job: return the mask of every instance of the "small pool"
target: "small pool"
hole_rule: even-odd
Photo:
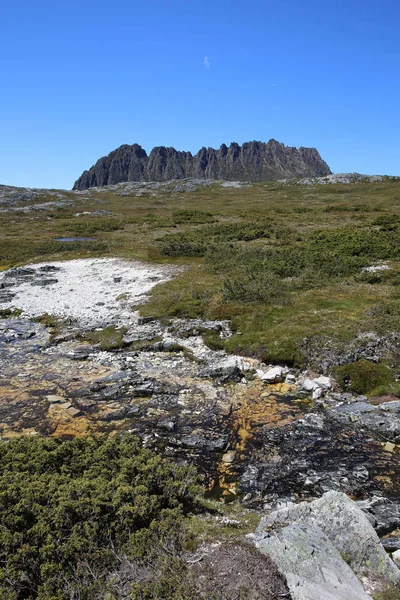
[[[67,242],[86,241],[95,241],[96,239],[97,238],[83,237],[63,237],[59,238],[56,238],[55,241],[62,242]]]

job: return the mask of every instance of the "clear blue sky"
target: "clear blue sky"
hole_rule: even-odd
[[[316,146],[334,172],[351,171],[374,173],[400,174],[400,2],[396,0],[237,0],[153,0],[81,1],[3,0],[1,14],[0,59],[0,183],[12,185],[69,188],[82,171],[123,143],[139,143],[148,151],[157,144],[195,152],[202,146],[219,147],[222,142],[276,139],[290,146]]]

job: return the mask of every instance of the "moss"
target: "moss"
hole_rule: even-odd
[[[99,345],[100,349],[104,351],[113,351],[121,349],[125,344],[123,340],[123,337],[127,330],[125,327],[117,328],[114,326],[109,326],[100,330],[93,330],[85,333],[82,339],[93,344]]]
[[[22,313],[22,310],[15,308],[11,307],[11,308],[4,309],[0,309],[0,318],[5,318],[3,319],[10,318],[15,318],[19,317]]]
[[[383,363],[374,363],[364,359],[336,368],[334,372],[336,379],[341,386],[347,388],[354,393],[370,395],[375,395],[387,393],[392,393],[395,389],[395,382],[393,370],[387,365]]]

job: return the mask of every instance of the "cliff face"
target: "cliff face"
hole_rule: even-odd
[[[133,181],[164,181],[187,178],[248,181],[266,181],[275,179],[326,176],[332,172],[322,158],[315,148],[301,148],[288,147],[271,139],[268,143],[254,141],[245,143],[241,146],[233,142],[228,148],[224,143],[218,150],[203,147],[194,157],[190,152],[177,151],[173,148],[155,147],[148,156],[144,149],[137,144],[121,146],[105,157],[100,158],[88,171],[84,171],[74,185],[73,190],[83,190],[89,187],[111,185],[122,182]]]

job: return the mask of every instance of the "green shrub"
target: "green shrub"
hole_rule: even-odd
[[[355,362],[339,367],[335,368],[335,378],[342,387],[347,388],[353,392],[359,394],[370,394],[383,385],[385,390],[389,384],[394,383],[393,371],[388,366],[382,363],[377,364],[367,360],[362,359]]]
[[[56,439],[21,438],[0,445],[0,597],[12,600],[66,600],[72,598],[87,600],[104,597],[112,569],[117,568],[124,554],[134,557],[143,555],[143,540],[149,540],[149,533],[164,528],[164,543],[168,545],[168,527],[164,524],[174,522],[170,539],[180,535],[183,515],[192,510],[197,489],[194,471],[188,467],[178,467],[142,447],[139,439],[126,435],[120,438],[96,439],[87,438],[64,441]]]

